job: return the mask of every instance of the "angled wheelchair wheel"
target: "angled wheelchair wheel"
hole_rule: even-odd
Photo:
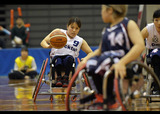
[[[48,61],[48,57],[43,63],[42,65],[40,74],[38,79],[37,82],[34,92],[32,97],[34,98],[34,103],[36,100],[37,96],[40,89],[40,87],[42,80],[43,76],[45,72]]]
[[[138,69],[140,72],[133,74],[135,75],[129,76],[128,77],[129,73],[127,71],[127,75],[124,79],[118,78],[119,79],[114,79],[114,83],[115,89],[116,97],[122,107],[123,111],[138,111],[141,110],[137,107],[142,106],[140,107],[144,106],[145,107],[147,102],[146,102],[145,98],[149,99],[148,98],[147,89],[147,85],[146,78],[143,74],[142,69],[150,75],[156,83],[160,91],[160,83],[158,77],[156,75],[148,66],[141,62],[137,61],[134,61],[127,65],[127,68],[131,68],[131,66],[134,72],[135,70],[135,73]]]
[[[32,97],[33,99],[38,85],[38,83],[40,79],[40,77],[42,73],[43,67],[44,69],[45,60],[43,60],[43,61],[40,72],[38,77],[34,91],[32,95]]]
[[[85,65],[83,66],[75,72],[70,81],[67,89],[66,98],[66,109],[67,111],[78,110],[80,107],[79,103],[80,95],[82,90],[80,90],[80,89],[86,86],[90,88],[91,88],[88,78],[86,75],[84,70],[85,66]],[[82,74],[81,74],[83,78],[78,78],[80,72],[82,72]],[[73,86],[75,82],[75,87],[73,87]],[[83,87],[81,87],[82,85]],[[85,84],[82,84],[83,83]]]

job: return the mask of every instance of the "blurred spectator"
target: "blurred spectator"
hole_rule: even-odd
[[[31,79],[35,78],[35,77],[37,74],[37,67],[34,57],[28,55],[28,49],[25,47],[24,46],[21,50],[21,56],[20,56],[15,59],[14,70],[11,71],[11,74],[10,72],[8,76],[9,78],[10,79],[27,79],[31,78]]]
[[[26,45],[27,32],[27,28],[24,26],[24,22],[22,18],[20,17],[18,17],[16,21],[16,26],[13,27],[11,31],[11,39],[12,41],[11,42],[13,47],[18,48],[25,47]]]
[[[1,37],[0,38],[0,49],[5,48],[6,48],[6,39]],[[7,35],[11,35],[11,32],[1,26],[0,27],[0,31],[6,34]]]

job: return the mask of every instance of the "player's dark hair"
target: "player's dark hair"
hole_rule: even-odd
[[[155,18],[160,18],[160,9],[158,9],[154,12],[153,16],[153,20]]]
[[[69,26],[71,24],[75,22],[76,24],[77,22],[78,27],[81,28],[81,20],[77,17],[71,17],[68,22],[67,26]]]

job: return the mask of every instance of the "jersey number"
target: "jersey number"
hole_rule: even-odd
[[[74,41],[73,46],[76,46],[77,47],[79,43],[79,41]]]
[[[113,33],[109,34],[108,38],[110,41],[111,46],[116,46],[114,45],[119,44],[121,46],[122,46],[124,42],[123,38],[123,34],[121,32],[116,35],[115,32],[111,32]]]

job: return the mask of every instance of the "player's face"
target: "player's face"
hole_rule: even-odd
[[[67,27],[67,34],[70,38],[74,38],[79,32],[80,29],[76,23],[75,22],[73,23],[68,26]]]
[[[107,6],[106,5],[102,5],[101,12],[101,16],[104,23],[109,23],[110,22],[110,18],[112,13],[111,10],[107,9]]]
[[[157,31],[160,32],[160,18],[154,18],[154,23]]]

